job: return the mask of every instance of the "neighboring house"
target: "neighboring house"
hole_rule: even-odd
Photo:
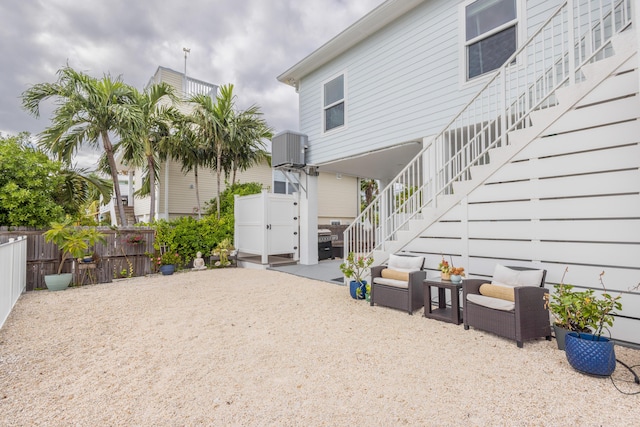
[[[344,240],[349,250],[372,254],[379,265],[393,252],[402,251],[424,255],[433,276],[443,255],[475,277],[491,277],[495,264],[537,266],[547,269],[548,286],[560,282],[568,265],[567,283],[601,290],[597,275],[605,269],[604,281],[610,292],[622,292],[623,311],[618,315],[611,335],[618,340],[640,343],[640,293],[628,290],[640,282],[640,115],[637,24],[640,14],[635,1],[483,0],[388,0],[278,77],[280,82],[293,86],[299,94],[300,133],[307,135],[306,163],[325,171],[381,180],[383,191],[350,227]]]
[[[195,178],[193,172],[184,174],[179,163],[171,160],[161,164],[156,184],[156,219],[173,219],[184,216],[197,216],[197,206],[195,190]],[[358,213],[357,201],[358,181],[352,177],[337,180],[334,173],[323,173],[320,177],[320,192],[325,201],[318,211],[318,220],[320,224],[339,221],[344,224],[351,222]],[[160,66],[150,80],[149,84],[165,82],[171,85],[179,96],[184,97],[199,93],[215,97],[219,86],[189,77],[183,73]],[[238,173],[236,181],[240,183],[257,182],[265,189],[276,192],[283,192],[287,190],[287,181],[265,162]],[[217,184],[215,172],[210,169],[198,169],[198,184],[201,209],[205,210],[205,203],[217,196]],[[134,207],[136,221],[148,222],[150,211],[150,197],[129,197],[128,205]],[[129,180],[132,184],[131,189],[122,194],[131,194],[141,188],[142,169],[128,171],[124,166],[121,171],[129,172]],[[179,103],[178,108],[187,114],[191,109],[187,103]],[[226,187],[223,174],[220,186],[221,193]]]

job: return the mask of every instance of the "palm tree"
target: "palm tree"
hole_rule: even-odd
[[[199,220],[201,217],[201,206],[199,194],[198,167],[205,167],[211,165],[211,151],[207,141],[200,138],[198,132],[200,129],[197,124],[199,118],[204,119],[200,116],[201,110],[193,116],[186,116],[182,115],[180,119],[174,122],[175,132],[174,142],[170,151],[172,158],[181,162],[182,166],[181,170],[185,174],[194,171],[196,199],[198,215]]]
[[[63,206],[68,214],[76,216],[82,213],[83,207],[98,199],[102,196],[104,200],[110,200],[111,196],[112,190],[109,180],[100,177],[96,174],[85,169],[74,168],[64,165],[61,171],[64,181],[57,194],[56,200],[59,205]]]
[[[57,155],[64,162],[70,165],[73,154],[84,144],[97,148],[101,140],[116,195],[116,202],[121,226],[127,223],[118,182],[118,173],[115,160],[115,150],[110,138],[110,132],[122,137],[125,130],[138,127],[140,114],[136,101],[135,89],[123,82],[120,77],[114,79],[109,75],[104,75],[102,79],[96,79],[67,66],[57,71],[58,79],[55,83],[42,83],[34,85],[22,94],[22,107],[38,118],[40,102],[52,98],[56,100],[57,108],[53,111],[52,125],[40,134],[40,146]]]
[[[227,152],[234,135],[233,121],[235,112],[234,109],[235,97],[233,94],[233,84],[221,86],[219,93],[216,98],[215,103],[209,96],[203,95],[195,95],[188,100],[196,105],[192,115],[193,119],[198,128],[197,134],[201,141],[208,145],[208,149],[204,151],[212,154],[207,165],[215,169],[217,181],[217,197],[219,201],[221,192],[220,190],[221,174],[223,170],[223,157]],[[217,205],[217,215],[220,219],[220,202]]]
[[[159,162],[166,159],[168,153],[162,148],[167,146],[166,142],[171,136],[172,122],[177,119],[178,113],[175,108],[168,104],[164,100],[172,102],[176,100],[173,88],[165,83],[151,84],[142,93],[134,89],[134,98],[141,116],[128,131],[117,145],[116,150],[122,150],[123,158],[129,165],[144,168],[144,183],[137,195],[150,195],[150,221],[155,220],[156,191],[155,191]]]
[[[360,187],[361,191],[364,195],[364,198],[361,198],[361,210],[364,210],[368,206],[369,206],[374,199],[378,194],[378,184],[376,180],[370,179],[362,179],[360,182]]]
[[[237,171],[243,171],[262,161],[271,159],[265,149],[264,139],[270,139],[273,135],[273,131],[262,117],[259,107],[254,105],[249,108],[234,115],[232,122],[234,130],[233,137],[230,142],[229,151],[229,156],[230,164],[226,165],[225,170],[231,169],[232,173],[232,185],[235,184]]]

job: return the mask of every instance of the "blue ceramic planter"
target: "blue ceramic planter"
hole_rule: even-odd
[[[357,299],[365,299],[366,287],[367,282],[366,281],[358,282],[354,281],[350,281],[350,294],[352,298]],[[358,292],[358,289],[360,289],[360,292]]]
[[[607,338],[603,337],[597,337],[588,333],[583,333],[569,332],[565,338],[565,351],[568,362],[575,369],[586,374],[598,376],[610,376],[616,368],[616,361],[614,347],[614,343]]]
[[[161,265],[159,269],[163,276],[164,275],[171,275],[173,274],[175,270],[175,266],[173,265]]]

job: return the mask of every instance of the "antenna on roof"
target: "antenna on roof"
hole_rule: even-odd
[[[184,74],[186,78],[187,70],[187,57],[190,52],[190,48],[183,47],[184,55]]]
[[[183,88],[183,92],[184,96],[187,96],[188,92],[187,70],[187,57],[190,52],[190,48],[183,47],[184,57],[184,67]]]

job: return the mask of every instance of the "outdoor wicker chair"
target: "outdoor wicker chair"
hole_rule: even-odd
[[[525,341],[541,337],[551,340],[550,320],[548,311],[544,305],[544,294],[548,293],[547,289],[543,287],[546,275],[546,270],[535,269],[520,267],[505,267],[497,264],[491,283],[484,279],[473,279],[465,280],[463,284],[463,315],[464,329],[468,330],[470,326],[516,341],[518,347],[522,348]]]
[[[371,268],[371,281],[370,304],[403,310],[411,314],[416,310],[424,306],[423,281],[426,277],[426,272],[422,270],[424,263],[424,257],[400,255],[391,255],[387,265],[376,266]]]

